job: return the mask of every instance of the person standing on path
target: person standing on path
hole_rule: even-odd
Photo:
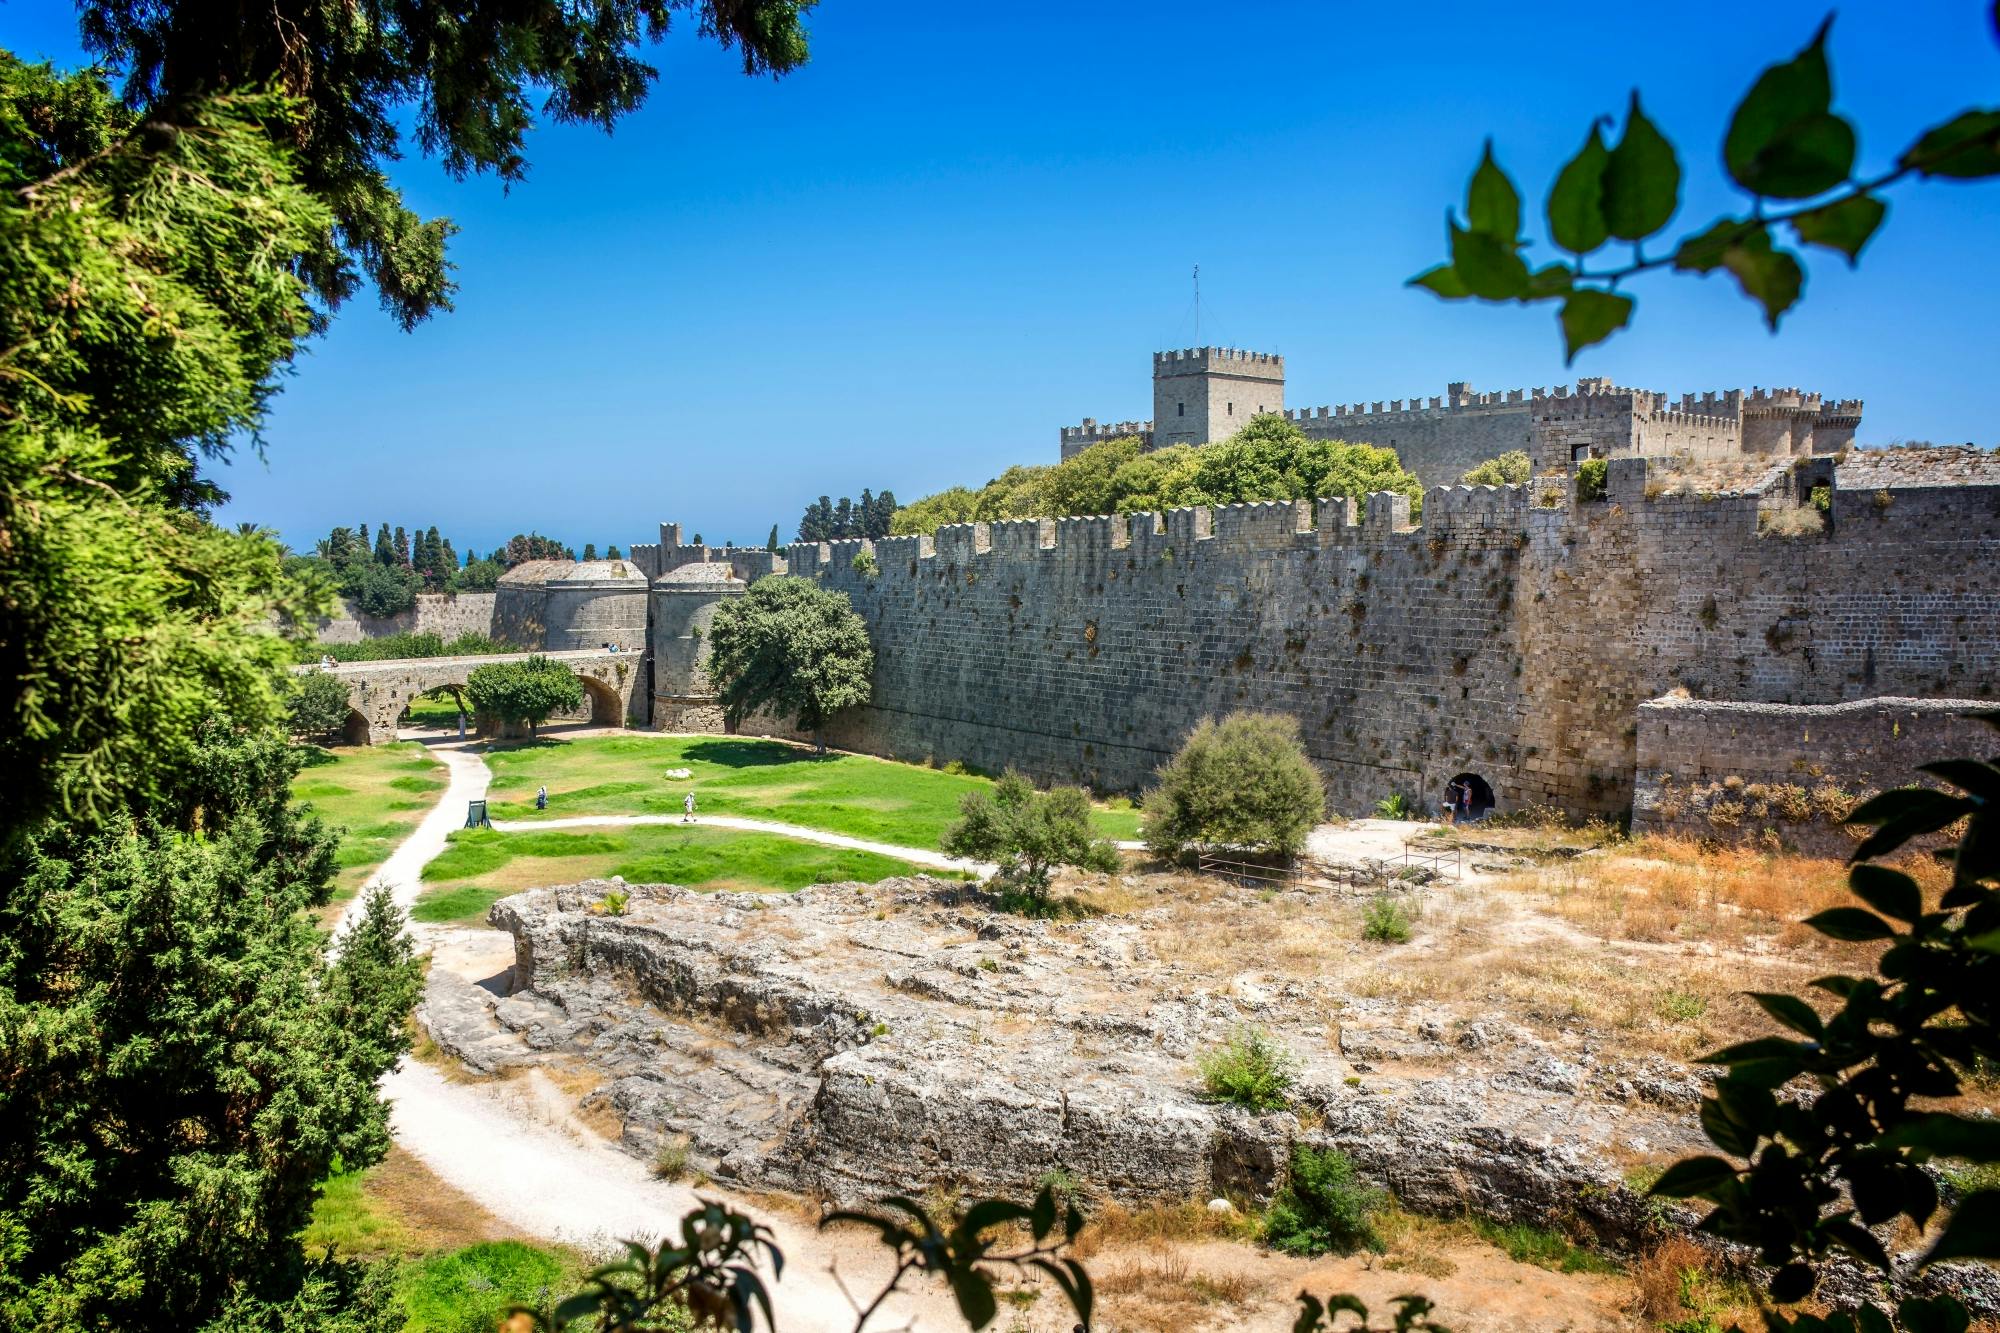
[[[683,802],[684,815],[683,822],[695,822],[696,799],[694,794],[691,790],[685,794]]]
[[[544,785],[538,788],[536,799],[536,810],[546,810],[548,805],[548,796],[546,786]]]

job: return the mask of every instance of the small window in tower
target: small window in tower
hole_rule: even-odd
[[[1177,403],[1177,416],[1185,417],[1185,406],[1184,402]]]
[[[1226,407],[1227,415],[1233,416],[1233,402],[1227,402]]]

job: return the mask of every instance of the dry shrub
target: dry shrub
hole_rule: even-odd
[[[1687,1272],[1704,1272],[1710,1258],[1700,1246],[1684,1235],[1673,1235],[1645,1251],[1633,1265],[1631,1271],[1636,1288],[1635,1313],[1651,1323],[1664,1324],[1680,1320],[1686,1312],[1683,1301]]]
[[[1109,1265],[1094,1278],[1096,1294],[1117,1310],[1119,1326],[1147,1330],[1151,1333],[1181,1333],[1209,1307],[1248,1305],[1255,1286],[1241,1274],[1208,1272],[1194,1269],[1183,1252],[1168,1245],[1148,1255]]]

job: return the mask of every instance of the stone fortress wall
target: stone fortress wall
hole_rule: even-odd
[[[1154,419],[1103,424],[1090,419],[1060,431],[1060,457],[1069,458],[1094,444],[1135,435],[1146,449],[1225,439],[1258,411],[1279,411],[1311,437],[1394,447],[1404,466],[1429,485],[1449,485],[1478,463],[1510,451],[1526,450],[1536,471],[1566,470],[1580,459],[1646,455],[1734,456],[1745,453],[1789,457],[1836,453],[1852,444],[1864,406],[1860,400],[1831,400],[1798,389],[1736,390],[1679,398],[1588,377],[1569,387],[1479,393],[1463,382],[1454,382],[1439,396],[1285,410],[1283,357],[1224,348],[1197,348],[1154,354]]]
[[[448,641],[464,633],[493,634],[496,594],[467,592],[455,594],[419,594],[411,610],[391,617],[366,616],[351,599],[338,599],[332,615],[319,621],[315,627],[315,636],[324,643],[352,644],[405,632],[435,632]]]
[[[875,700],[829,728],[834,745],[908,759],[956,760],[1115,789],[1139,789],[1199,717],[1244,707],[1295,716],[1338,809],[1358,813],[1392,792],[1430,799],[1457,773],[1481,774],[1507,809],[1541,802],[1580,812],[1620,813],[1633,806],[1642,768],[1640,705],[1669,691],[1756,704],[1822,705],[1883,696],[1985,701],[2000,687],[2000,481],[1977,451],[1932,450],[1920,461],[1785,459],[1736,491],[1683,494],[1664,486],[1666,463],[1640,456],[1612,460],[1604,499],[1578,503],[1571,485],[1429,490],[1419,527],[1400,496],[1310,505],[1278,503],[1136,515],[964,525],[923,537],[792,545],[785,558],[683,546],[673,526],[635,558],[664,573],[697,562],[726,564],[739,584],[770,570],[814,577],[850,595],[876,646]],[[1831,491],[1824,532],[1793,538],[1766,531],[1773,512],[1809,506],[1814,485]],[[854,569],[861,550],[873,550],[877,573]]]

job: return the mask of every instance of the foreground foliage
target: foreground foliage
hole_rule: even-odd
[[[1422,482],[1402,468],[1392,448],[1308,438],[1298,426],[1275,413],[1257,416],[1227,440],[1198,446],[1179,445],[1143,452],[1136,437],[1106,441],[1056,465],[1012,467],[977,491],[959,486],[918,500],[896,511],[891,530],[897,534],[930,533],[945,524],[1006,519],[1159,511],[1184,506],[1341,497],[1359,499],[1377,491],[1401,492],[1421,508]]]
[[[1387,1193],[1359,1178],[1350,1158],[1337,1150],[1300,1145],[1293,1151],[1285,1183],[1266,1214],[1265,1237],[1274,1248],[1296,1255],[1348,1254],[1358,1249],[1379,1251],[1385,1248],[1372,1219],[1387,1201]]]
[[[959,820],[946,830],[938,845],[947,855],[997,863],[1006,884],[1027,894],[1032,904],[1044,904],[1052,873],[1060,865],[1110,873],[1120,865],[1114,844],[1095,836],[1089,797],[1080,787],[1062,787],[1040,793],[1020,774],[1010,769],[989,791],[972,791],[961,799]]]
[[[404,1022],[420,984],[398,912],[378,893],[335,962],[327,963],[310,912],[329,900],[335,837],[288,800],[296,759],[280,739],[216,724],[204,729],[181,787],[143,814],[110,819],[96,829],[38,829],[0,871],[0,1068],[14,1072],[0,1083],[0,1324],[18,1329],[204,1327],[224,1312],[283,1308],[313,1287],[360,1281],[310,1267],[295,1238],[308,1220],[316,1188],[337,1162],[366,1166],[387,1149],[386,1113],[374,1085],[408,1046]]]
[[[1887,167],[1857,173],[1859,140],[1854,123],[1832,109],[1833,81],[1826,52],[1831,16],[1796,56],[1765,69],[1735,108],[1720,153],[1731,184],[1752,197],[1746,216],[1729,215],[1677,239],[1665,234],[1679,207],[1683,172],[1677,148],[1645,113],[1635,90],[1618,143],[1607,148],[1597,122],[1550,186],[1546,208],[1549,240],[1570,257],[1529,269],[1519,193],[1495,160],[1490,142],[1469,186],[1464,219],[1448,218],[1449,260],[1410,280],[1442,298],[1516,302],[1560,301],[1559,322],[1569,358],[1628,324],[1636,303],[1624,290],[1630,279],[1656,269],[1705,275],[1724,270],[1760,308],[1771,330],[1803,296],[1807,271],[1787,240],[1832,251],[1853,265],[1888,216],[1887,190],[1908,180],[1969,181],[2000,177],[2000,107],[1966,107],[1924,130]],[[1607,245],[1630,244],[1630,260],[1593,260]],[[1990,37],[2000,41],[2000,5],[1983,6]],[[1974,7],[1959,7],[1969,39]]]
[[[1149,850],[1173,858],[1194,847],[1221,847],[1249,852],[1293,855],[1304,849],[1309,833],[1325,816],[1324,785],[1301,744],[1297,721],[1278,715],[1237,712],[1217,721],[1204,718],[1189,734],[1145,797],[1142,833]]]
[[[717,687],[730,727],[738,726],[750,713],[764,709],[791,719],[814,738],[817,749],[824,750],[823,728],[837,712],[869,701],[874,660],[866,629],[845,595],[803,577],[775,576],[758,580],[745,595],[718,606],[712,623],[709,674]]]

